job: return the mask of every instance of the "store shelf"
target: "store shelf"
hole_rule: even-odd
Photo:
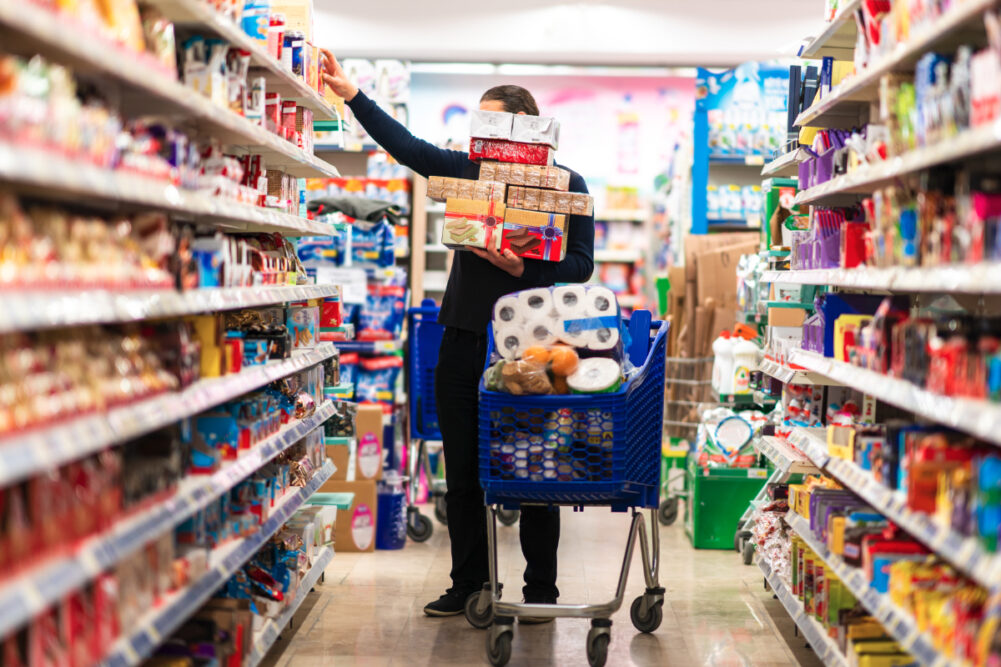
[[[59,289],[37,290],[0,291],[0,334],[59,327],[132,322],[149,319],[173,317],[212,311],[221,311],[335,296],[339,287],[331,285],[293,285],[233,288],[210,288],[181,291],[173,289],[118,291],[96,289],[92,290],[63,290]]]
[[[171,497],[124,519],[102,534],[89,539],[68,555],[50,560],[19,574],[5,586],[0,586],[0,636],[4,636],[26,623],[36,615],[133,553],[144,545],[161,536],[235,486],[263,465],[319,427],[335,413],[333,403],[326,401],[309,417],[286,426],[213,474],[187,477]]]
[[[257,667],[263,660],[282,632],[289,624],[309,593],[318,582],[325,569],[333,559],[334,554],[333,547],[324,547],[314,556],[312,566],[297,588],[293,600],[286,610],[278,618],[268,620],[255,636],[249,662],[249,667]]]
[[[332,226],[273,209],[244,204],[179,188],[167,182],[131,173],[100,168],[90,164],[66,158],[59,153],[0,142],[0,180],[31,194],[42,194],[48,199],[90,203],[98,207],[117,207],[123,204],[160,210],[202,223],[210,223],[231,232],[280,232],[286,236],[329,235],[333,230]]]
[[[914,413],[924,418],[976,436],[997,445],[1001,445],[1001,404],[980,400],[946,396],[926,390],[905,380],[892,377],[803,350],[795,350],[791,359],[793,363],[844,385],[862,389],[866,394]]]
[[[826,546],[811,532],[808,521],[791,510],[786,516],[786,521],[790,526],[824,561],[860,602],[884,627],[891,636],[924,667],[946,667],[954,663],[937,651],[928,635],[920,632],[913,617],[895,605],[888,596],[872,588],[861,570],[847,565],[838,555],[830,553]]]
[[[394,353],[403,349],[403,341],[399,339],[395,340],[365,341],[354,340],[346,341],[334,341],[333,344],[340,350],[344,352],[354,352],[372,354],[389,354]]]
[[[0,440],[0,486],[95,453],[107,447],[155,430],[196,414],[261,387],[271,382],[319,363],[335,354],[332,344],[325,343],[312,350],[293,353],[290,359],[249,368],[240,373],[217,378],[203,379],[181,391],[162,394],[102,413],[80,417],[51,427],[38,429]]]
[[[316,90],[307,85],[303,79],[296,76],[268,53],[267,49],[244,32],[238,24],[224,17],[209,4],[201,0],[147,0],[146,3],[156,8],[177,26],[213,33],[227,42],[233,47],[250,53],[250,66],[265,71],[267,92],[277,92],[283,100],[290,99],[313,111],[315,120],[336,119],[337,115],[334,110]]]
[[[846,487],[866,501],[870,506],[906,531],[982,586],[989,588],[1001,579],[1001,557],[985,551],[975,537],[966,537],[946,526],[942,525],[923,512],[916,512],[908,508],[906,494],[888,488],[876,480],[870,472],[863,470],[853,463],[840,458],[825,456],[822,460],[824,469]],[[823,429],[796,429],[790,439],[799,442],[808,443],[805,451],[823,452],[826,446]]]
[[[806,160],[808,156],[807,150],[800,148],[793,151],[788,152],[769,162],[762,167],[761,175],[766,178],[775,177],[798,177],[798,167],[799,163]]]
[[[861,0],[847,0],[833,19],[820,34],[803,47],[799,56],[806,59],[820,59],[824,57],[831,57],[841,60],[852,60],[857,37],[857,27],[853,16],[861,6]]]
[[[815,474],[819,472],[819,468],[803,454],[792,449],[785,440],[771,436],[763,436],[755,441],[755,447],[786,476],[790,474]]]
[[[826,467],[830,458],[827,448],[826,439],[826,428],[822,427],[810,428],[797,427],[792,430],[788,437],[789,442],[802,452],[816,466],[822,469]]]
[[[907,43],[899,45],[889,54],[876,61],[863,71],[847,79],[811,107],[800,114],[795,121],[796,126],[851,128],[859,124],[859,120],[867,114],[870,104],[877,101],[880,78],[889,73],[913,71],[914,64],[929,50],[947,51],[961,44],[979,41],[972,38],[971,29],[975,30],[980,42],[984,41],[983,12],[997,4],[997,0],[967,0],[951,5],[936,22],[913,34]]]
[[[828,285],[846,288],[902,292],[919,292],[987,294],[1001,294],[1001,263],[985,263],[974,265],[957,265],[926,267],[896,267],[884,268],[866,267],[779,271],[765,271],[762,278],[763,282],[787,284]]]
[[[634,263],[640,261],[641,257],[639,252],[633,249],[628,250],[622,249],[595,249],[593,258],[595,262],[610,263]]]
[[[281,528],[308,499],[334,472],[334,465],[328,461],[313,477],[305,487],[287,492],[276,504],[269,517],[253,535],[226,544],[212,551],[210,555],[208,572],[184,589],[173,594],[139,620],[135,628],[116,642],[102,663],[107,667],[129,667],[140,664],[167,638],[193,614]]]
[[[122,104],[127,115],[154,113],[184,118],[197,124],[199,128],[225,144],[263,156],[266,167],[273,169],[282,169],[296,176],[339,176],[337,169],[244,117],[217,104],[171,77],[156,65],[151,57],[134,53],[95,34],[87,35],[87,29],[67,18],[33,3],[0,0],[0,41],[9,52],[41,55],[71,68],[79,74],[97,73],[123,87]]]
[[[824,629],[816,619],[806,613],[803,605],[792,593],[789,588],[772,569],[770,565],[764,558],[759,558],[758,565],[769,587],[778,599],[815,652],[816,657],[827,667],[848,667],[848,663],[843,654],[839,651],[835,641],[829,637]]]
[[[836,201],[846,195],[869,194],[882,186],[894,183],[904,176],[913,175],[939,165],[960,161],[986,153],[1001,151],[1001,118],[987,125],[966,130],[953,137],[934,145],[914,149],[901,156],[861,167],[848,174],[836,177],[827,182],[798,193],[795,200],[797,205],[817,205]]]
[[[783,364],[771,359],[764,358],[759,365],[759,369],[765,374],[775,378],[786,384],[809,385],[837,385],[842,383],[819,373],[812,372],[808,369],[795,368],[787,364]]]

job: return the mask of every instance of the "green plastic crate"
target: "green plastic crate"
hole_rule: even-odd
[[[700,549],[733,549],[737,524],[752,500],[767,482],[770,471],[766,468],[711,468],[698,466],[695,457],[689,457],[686,479],[689,496],[685,511],[685,531],[694,547]]]

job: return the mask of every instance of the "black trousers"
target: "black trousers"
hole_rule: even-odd
[[[451,590],[466,594],[479,590],[489,578],[484,496],[479,480],[478,457],[478,384],[484,368],[487,342],[485,334],[447,327],[444,333],[436,369],[436,399],[444,449],[447,491],[445,498],[452,557]],[[559,539],[559,508],[536,507],[522,507],[520,523],[520,535],[522,550],[527,563],[523,593],[530,602],[557,597],[557,550]]]

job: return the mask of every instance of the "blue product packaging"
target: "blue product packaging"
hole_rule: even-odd
[[[251,366],[262,365],[266,363],[269,357],[269,345],[267,340],[261,339],[248,338],[244,340],[243,366]]]
[[[403,365],[403,359],[398,356],[381,356],[361,359],[357,373],[356,392],[356,400],[360,403],[393,403],[395,395],[395,389],[400,371]]]
[[[357,339],[362,340],[393,340],[400,337],[406,310],[406,290],[403,286],[370,285],[365,305],[357,315]]]
[[[227,413],[216,412],[205,415],[201,415],[196,418],[196,428],[206,443],[218,451],[223,459],[233,459],[237,457],[239,445],[239,427],[235,415]]]
[[[374,224],[356,222],[351,227],[351,251],[353,263],[362,266],[390,267],[395,263],[394,248],[394,233],[392,225],[391,226],[385,218]]]
[[[243,10],[241,22],[241,26],[244,32],[252,38],[258,40],[266,42],[269,25],[270,3],[266,0],[246,0],[243,5]]]

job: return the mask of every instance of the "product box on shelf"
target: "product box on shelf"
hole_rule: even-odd
[[[377,480],[382,478],[383,459],[384,413],[382,405],[358,405],[355,427],[357,446],[357,461],[356,478],[360,480]]]
[[[554,118],[519,114],[514,116],[512,129],[510,137],[512,141],[545,145],[558,150],[560,129],[559,122]]]
[[[500,140],[472,138],[470,142],[469,158],[474,161],[485,160],[495,160],[503,162],[537,165],[553,165],[555,150],[548,146],[540,144],[531,144]]]
[[[484,179],[478,180],[455,178],[436,176],[432,176],[428,179],[427,196],[434,201],[445,202],[450,198],[473,200],[505,202],[506,185],[501,182]]]
[[[562,261],[566,254],[567,242],[567,223],[566,216],[561,214],[523,210],[508,207],[505,213],[501,250],[510,249],[517,255],[528,258],[550,261]]]
[[[359,480],[357,481],[328,481],[318,489],[318,493],[349,493],[354,494],[353,504],[347,509],[338,509],[334,530],[334,550],[341,552],[372,552],[375,548],[375,538],[377,515],[377,501],[376,482],[372,480]]]
[[[298,303],[289,305],[287,327],[292,336],[294,349],[306,349],[316,347],[318,340],[319,332],[320,306],[304,303]]]
[[[453,198],[449,198],[446,203],[445,219],[442,229],[442,243],[446,246],[459,249],[468,247],[489,248],[487,247],[499,248],[501,244],[505,211],[505,204],[501,202],[483,201]]]

